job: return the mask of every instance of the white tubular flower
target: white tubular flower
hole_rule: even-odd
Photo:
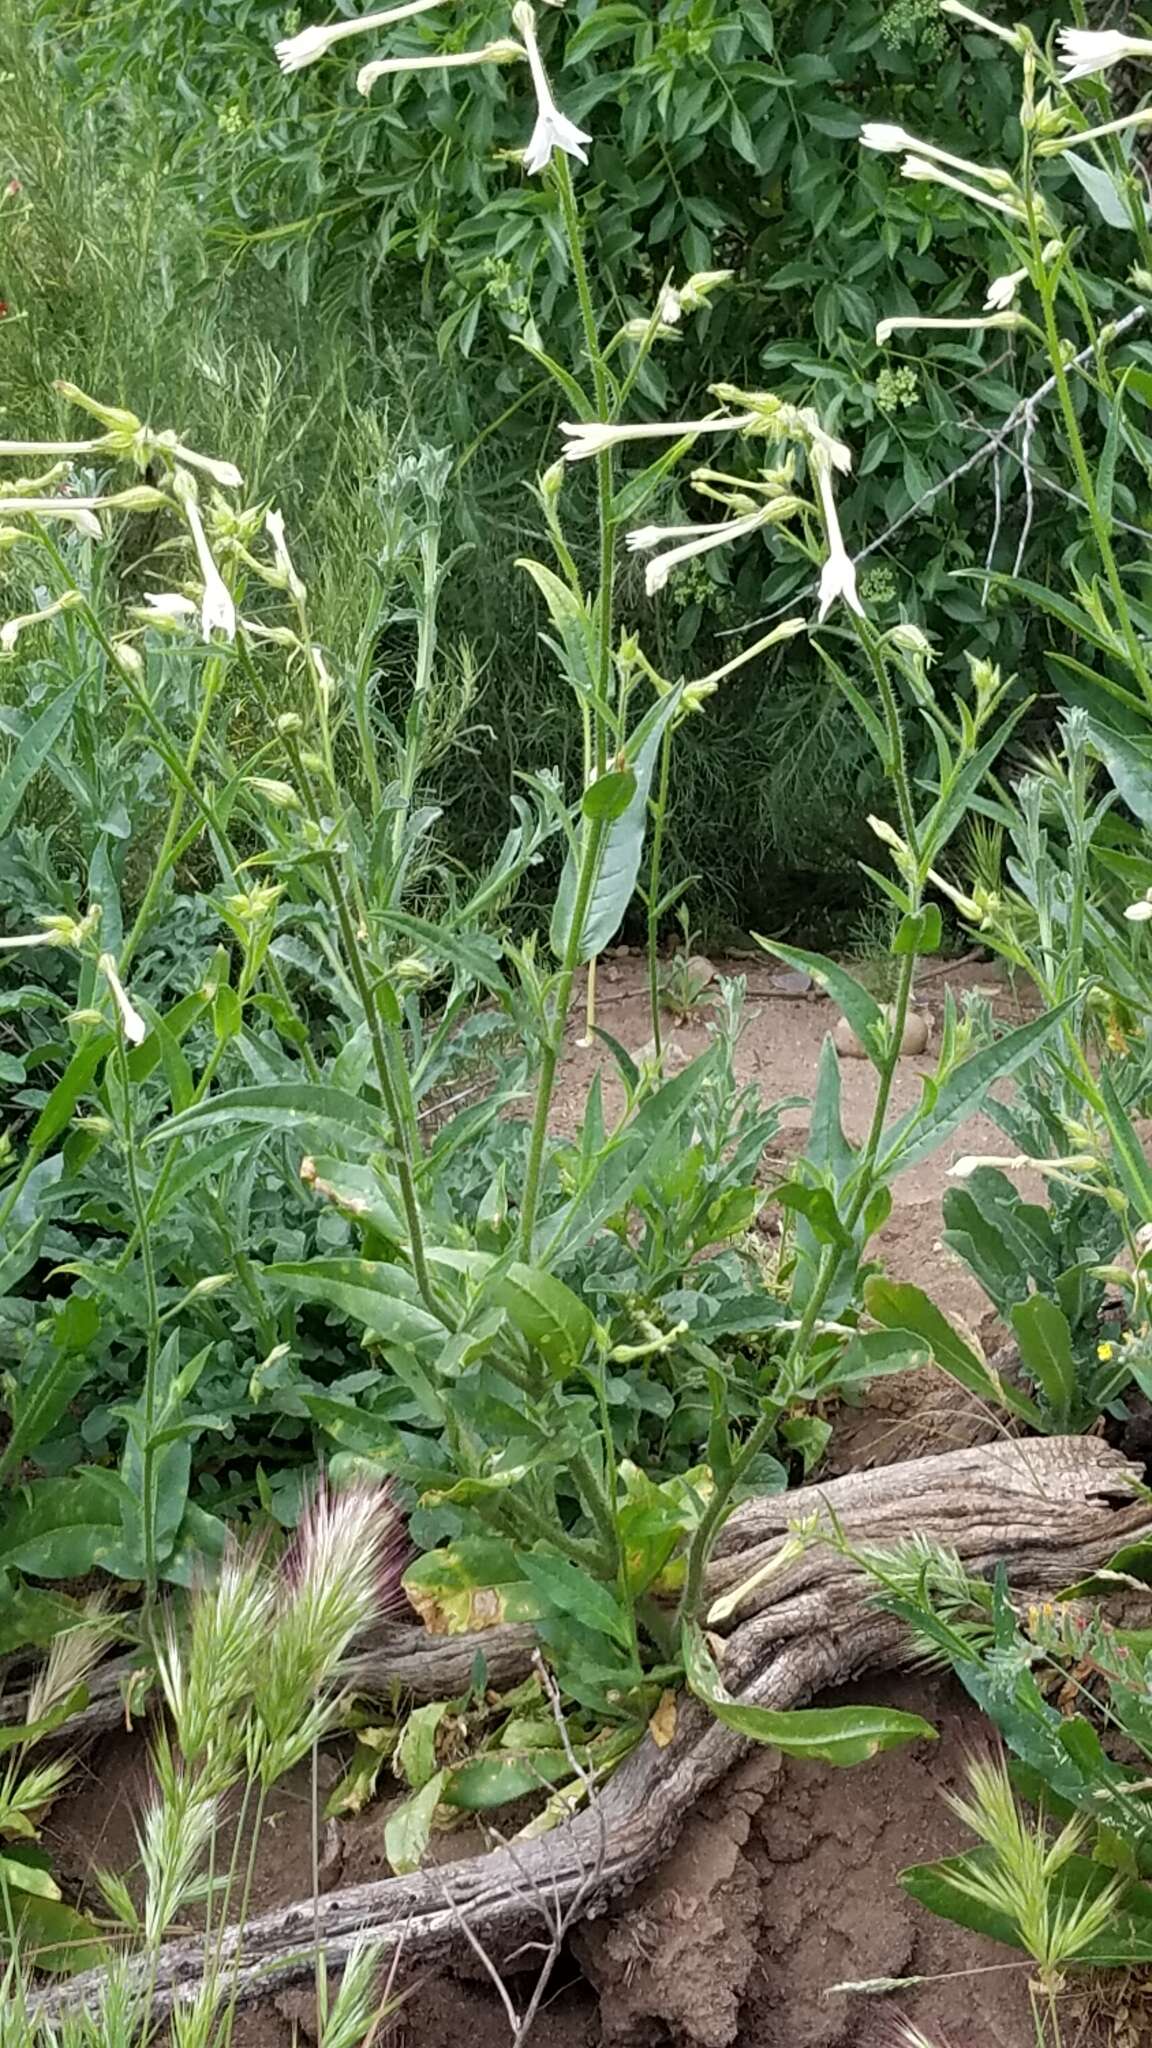
[[[958,172],[961,178],[978,178],[979,184],[987,184],[996,193],[1012,193],[1013,180],[1007,171],[990,164],[975,164],[969,156],[953,156],[950,150],[938,150],[935,141],[924,141],[887,121],[866,121],[859,137],[866,150],[877,150],[881,156],[898,156],[901,150],[910,150],[913,156]]]
[[[833,490],[830,470],[823,461],[815,461],[814,467],[829,553],[821,572],[818,617],[818,622],[823,622],[837,599],[842,599],[857,616],[864,617],[865,613],[857,591],[855,567],[844,546]]]
[[[208,641],[217,632],[230,642],[236,640],[237,618],[234,602],[213,558],[190,480],[186,480],[186,487],[178,492],[195,547],[203,584],[203,593],[200,610],[203,637]]]
[[[176,624],[180,621],[198,615],[199,608],[194,601],[182,593],[168,592],[147,592],[143,597],[148,616],[154,618],[157,623]]]
[[[93,508],[102,503],[100,499],[82,499],[22,497],[0,498],[0,516],[27,514],[40,519],[57,520],[74,526],[77,531],[88,537],[99,540],[103,537],[102,528]]]
[[[1127,906],[1124,911],[1124,918],[1133,923],[1143,923],[1152,920],[1152,891],[1147,896]]]
[[[57,929],[47,929],[37,933],[18,935],[0,938],[0,949],[7,951],[25,950],[66,945],[67,941]]]
[[[104,443],[102,438],[82,441],[56,442],[0,441],[0,457],[21,457],[50,455],[59,457],[93,453],[102,449]]]
[[[189,468],[199,471],[223,488],[239,488],[243,483],[243,477],[238,468],[232,463],[203,455],[183,445],[170,430],[144,436],[144,448],[158,451]]]
[[[683,302],[680,294],[670,286],[661,296],[659,307],[659,319],[664,326],[675,326],[681,319],[683,311]]]
[[[536,35],[535,14],[529,0],[518,0],[512,11],[513,24],[523,39],[537,102],[537,120],[523,158],[525,170],[532,176],[545,169],[557,149],[583,164],[587,163],[586,146],[593,138],[577,127],[556,105],[539,51]]]
[[[510,39],[493,41],[479,50],[458,53],[378,60],[363,66],[357,76],[357,90],[366,97],[378,79],[385,76],[411,72],[415,73],[511,62],[522,58],[527,54],[521,45]]]
[[[1075,28],[1063,28],[1058,33],[1058,60],[1063,69],[1065,84],[1081,77],[1097,74],[1126,59],[1152,60],[1152,40],[1130,36],[1115,30],[1094,31]]]
[[[878,323],[875,334],[876,346],[883,346],[894,333],[901,331],[982,331],[988,329],[1011,329],[1025,324],[1025,316],[1010,310],[981,316],[928,318],[917,315],[913,316],[887,318]]]
[[[983,191],[962,179],[954,177],[937,162],[932,162],[919,155],[908,155],[902,166],[902,175],[911,180],[935,182],[977,203],[988,207],[1014,220],[1025,218],[1025,211],[1020,201],[1003,198],[990,191]]]
[[[977,29],[1001,40],[1020,55],[1026,47],[1023,40],[1017,32],[989,20],[966,5],[960,0],[940,0],[941,13],[966,22]]]
[[[1041,153],[1046,156],[1054,156],[1085,144],[1117,134],[1145,128],[1152,125],[1152,107],[1143,107],[1130,114],[1091,128],[1076,131],[1044,141],[1040,145]]]
[[[866,123],[860,131],[859,140],[862,146],[881,153],[898,153],[904,150],[986,184],[995,191],[1007,192],[1013,190],[1013,181],[1009,173],[998,167],[985,167],[916,138],[900,126],[883,123]]]
[[[652,526],[634,530],[627,537],[627,544],[634,552],[662,545],[665,541],[676,540],[679,544],[652,559],[646,567],[645,586],[647,595],[652,596],[664,588],[673,569],[682,563],[744,537],[769,522],[769,507],[757,507],[755,511],[740,518],[713,524],[664,528]]]
[[[284,517],[280,511],[270,509],[265,516],[265,529],[272,542],[277,573],[283,580],[284,586],[296,603],[303,603],[306,596],[305,586],[294,568],[286,543]]]
[[[407,0],[407,4],[351,20],[325,25],[311,26],[275,44],[275,53],[283,73],[289,74],[302,70],[325,55],[339,42],[351,36],[382,28],[420,14],[440,4],[443,0]]]
[[[0,629],[0,652],[7,654],[12,653],[21,634],[27,629],[63,612],[73,609],[84,602],[80,591],[70,590],[38,611],[10,618]]]
[[[1010,273],[1006,273],[991,280],[984,302],[985,308],[990,311],[1001,311],[1010,309],[1021,286],[1027,281],[1028,273],[1026,269],[1019,269]]]
[[[699,434],[744,430],[755,423],[756,414],[749,412],[741,414],[722,414],[709,419],[632,425],[591,422],[583,423],[560,422],[560,431],[568,437],[563,448],[564,461],[571,462],[586,459],[628,442],[646,439],[678,439]]]
[[[117,1010],[124,1037],[133,1045],[141,1044],[147,1035],[148,1027],[146,1022],[134,1008],[121,981],[114,956],[108,952],[99,956],[97,965],[108,984]]]

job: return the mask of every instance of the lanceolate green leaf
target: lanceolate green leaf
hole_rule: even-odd
[[[880,1164],[880,1173],[901,1171],[925,1158],[969,1116],[980,1109],[991,1086],[1007,1078],[1043,1046],[1079,998],[1071,998],[1037,1019],[1012,1031],[957,1065],[941,1084],[929,1108],[910,1111],[887,1133],[887,1148]]]
[[[737,1701],[727,1692],[698,1624],[686,1621],[681,1636],[689,1688],[723,1724],[754,1741],[770,1744],[791,1755],[835,1766],[850,1766],[868,1760],[881,1752],[914,1740],[935,1740],[937,1731],[920,1717],[889,1709],[863,1705],[832,1709],[771,1710]]]
[[[875,1277],[866,1282],[865,1302],[869,1315],[888,1330],[901,1331],[924,1341],[936,1363],[966,1388],[988,1400],[1006,1406],[1037,1427],[1042,1427],[1042,1416],[1025,1394],[1001,1382],[989,1367],[978,1349],[961,1334],[917,1285]]]
[[[83,679],[65,690],[51,701],[24,733],[14,750],[0,779],[0,838],[6,835],[16,815],[25,790],[47,761],[58,739],[71,718],[84,683]]]
[[[583,962],[603,950],[619,929],[635,890],[646,832],[650,784],[664,730],[679,708],[683,685],[663,696],[630,738],[624,751],[628,768],[635,777],[635,789],[625,809],[604,828],[586,819],[584,832],[602,830],[603,838],[596,875],[576,957]],[[557,958],[565,958],[575,911],[579,864],[570,853],[557,892],[551,926],[551,943]]]
[[[358,1096],[333,1086],[300,1082],[272,1082],[231,1090],[211,1097],[169,1120],[150,1135],[153,1142],[191,1135],[219,1124],[234,1126],[237,1121],[268,1125],[283,1131],[323,1129],[360,1149],[379,1149],[389,1136],[384,1115]]]
[[[870,993],[847,971],[821,955],[773,941],[754,933],[757,943],[790,967],[808,973],[819,988],[832,999],[852,1027],[873,1064],[879,1066],[883,1056],[885,1024],[882,1010]]]
[[[1042,1390],[1057,1430],[1069,1427],[1077,1395],[1077,1377],[1070,1330],[1067,1320],[1059,1306],[1041,1295],[1035,1294],[1012,1309],[1012,1323],[1020,1348],[1022,1363],[1029,1376]]]
[[[263,1269],[267,1278],[294,1296],[338,1311],[365,1326],[368,1331],[386,1341],[408,1345],[444,1341],[445,1327],[420,1304],[415,1282],[404,1269],[381,1262],[346,1258],[272,1264]]]
[[[17,1569],[42,1578],[78,1578],[98,1567],[119,1541],[125,1493],[117,1474],[93,1468],[65,1478],[54,1478],[35,1482],[11,1496],[0,1514],[0,1569]]]

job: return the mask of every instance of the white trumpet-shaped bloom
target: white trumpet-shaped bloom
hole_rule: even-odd
[[[13,652],[20,636],[24,631],[62,613],[75,608],[83,603],[82,592],[69,590],[39,610],[10,618],[0,629],[0,652],[7,654]]]
[[[148,1027],[143,1017],[135,1010],[120,978],[114,956],[108,952],[99,956],[98,967],[107,982],[116,1007],[124,1037],[133,1045],[141,1044],[147,1035]]]
[[[931,161],[920,155],[908,155],[901,166],[902,175],[910,180],[937,183],[977,203],[988,207],[1015,220],[1023,219],[1025,211],[1021,200],[1004,198],[998,193],[980,188],[952,175],[939,161]]]
[[[102,539],[102,528],[93,508],[102,503],[100,499],[83,499],[23,497],[0,498],[0,516],[27,514],[40,519],[57,520],[73,525],[76,530],[93,539]]]
[[[201,574],[203,589],[200,611],[202,632],[206,641],[218,632],[230,642],[236,640],[237,618],[234,602],[213,558],[197,503],[190,489],[181,493],[184,512],[193,539]]]
[[[954,18],[964,21],[977,29],[1003,41],[1018,53],[1022,53],[1025,46],[1019,33],[1000,24],[991,21],[965,4],[963,0],[940,0],[941,12]]]
[[[540,54],[536,35],[535,14],[529,0],[518,0],[512,11],[513,24],[523,39],[537,101],[537,119],[523,158],[525,171],[534,175],[546,168],[554,152],[559,150],[582,163],[587,163],[587,146],[593,139],[565,115],[556,104]]]
[[[918,315],[886,318],[878,323],[875,334],[877,346],[883,346],[893,333],[901,331],[976,331],[1014,328],[1024,323],[1025,316],[1009,309],[983,316],[964,316],[931,318]]]
[[[1005,191],[1012,189],[1012,179],[1007,172],[997,167],[983,166],[917,138],[900,126],[886,123],[866,123],[860,131],[859,140],[862,146],[879,153],[893,154],[909,151],[919,158],[943,165],[965,176],[987,184],[994,190]]]
[[[440,53],[418,57],[402,57],[372,61],[362,67],[357,76],[357,90],[366,97],[378,79],[385,76],[465,68],[516,61],[526,56],[524,47],[511,39],[504,39],[490,43],[477,50],[454,53]]]
[[[589,422],[561,422],[560,431],[568,437],[563,448],[564,461],[573,462],[589,458],[625,443],[647,439],[677,439],[701,434],[744,430],[755,423],[756,414],[748,412],[740,414],[724,414],[698,420],[636,424]]]
[[[1152,40],[1131,36],[1116,30],[1090,30],[1075,28],[1063,28],[1057,33],[1058,61],[1063,68],[1065,82],[1101,72],[1120,62],[1130,59],[1152,60]]]
[[[748,535],[767,523],[770,516],[770,507],[761,506],[743,517],[707,525],[683,525],[665,528],[650,526],[634,530],[627,535],[627,546],[634,551],[644,551],[674,539],[678,544],[655,556],[647,565],[645,575],[645,590],[650,597],[663,589],[673,569],[683,563]]]
[[[265,529],[272,543],[276,570],[290,596],[298,603],[303,603],[306,597],[306,589],[293,564],[286,542],[284,516],[279,510],[269,509],[265,515]]]
[[[837,600],[841,600],[860,617],[866,616],[857,591],[855,566],[844,545],[833,491],[831,471],[823,461],[813,464],[829,553],[822,568],[820,579],[818,619],[822,623]]]
[[[302,70],[324,56],[339,42],[349,37],[384,28],[427,11],[441,4],[443,0],[406,0],[406,4],[358,18],[330,24],[311,26],[277,43],[275,52],[282,71],[287,74]]]
[[[1003,311],[1011,308],[1021,286],[1027,281],[1028,271],[1022,268],[991,279],[983,304],[988,311]]]

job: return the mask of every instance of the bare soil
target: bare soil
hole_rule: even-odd
[[[531,2038],[542,2048],[890,2048],[902,2017],[914,2020],[934,2048],[1028,2048],[1033,2039],[1025,1971],[1009,1952],[936,1919],[907,1899],[898,1882],[901,1868],[959,1848],[964,1834],[940,1795],[962,1781],[966,1756],[989,1739],[986,1725],[949,1678],[917,1674],[877,1679],[859,1695],[924,1715],[940,1737],[843,1773],[758,1753],[690,1816],[675,1854],[611,1920],[582,1926]],[[838,1420],[828,1465],[837,1472],[987,1440],[1005,1426],[938,1373],[927,1372],[887,1381]],[[900,1179],[879,1250],[895,1277],[915,1278],[946,1311],[993,1338],[980,1288],[940,1243],[940,1205],[950,1164],[960,1153],[1005,1151],[1005,1137],[988,1118],[976,1117],[938,1154]],[[55,1808],[47,1842],[70,1893],[81,1896],[93,1862],[128,1871],[136,1856],[132,1817],[147,1789],[140,1738],[121,1737],[92,1754],[74,1793]],[[766,1101],[811,1094],[822,1041],[836,1018],[827,1001],[787,990],[766,961],[729,964],[749,979],[747,1026],[737,1057],[741,1079],[756,1080]],[[507,2012],[478,1967],[473,1978],[441,1971],[415,1986],[381,2039],[412,2048],[507,2048]],[[306,1776],[281,1788],[266,1825],[253,1893],[259,1910],[311,1893],[311,1795]],[[635,1054],[651,1036],[642,961],[617,955],[601,965],[600,1023]],[[380,1810],[326,1829],[321,1845],[320,1889],[385,1873]],[[315,2040],[311,1998],[290,1992],[243,2019],[238,2048],[288,2048]],[[578,1043],[583,1011],[576,1011],[557,1090],[557,1127],[575,1130],[592,1071],[603,1068],[607,1098],[616,1084],[609,1055]],[[1074,2022],[1068,2039],[1131,2048],[1152,2043],[1152,2008],[1137,1989],[1118,1996],[1105,2027]],[[874,1102],[875,1076],[865,1060],[842,1060],[845,1123],[850,1137],[863,1136]],[[966,966],[947,978],[954,989],[984,988],[1005,1020],[1020,1021],[1013,996],[992,967]],[[705,1047],[706,1012],[669,1024],[674,1062]],[[930,1053],[901,1061],[894,1095],[898,1110],[915,1103]],[[896,1977],[916,1980],[899,1994],[838,1991],[836,1985]],[[784,1111],[780,1164],[803,1141],[804,1111]],[[938,1014],[946,981],[936,976],[921,986],[922,1008]],[[512,2001],[526,2003],[532,1978],[511,1981]],[[458,1832],[443,1840],[446,1857],[466,1852]]]

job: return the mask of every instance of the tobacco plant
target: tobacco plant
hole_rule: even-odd
[[[1152,618],[1140,593],[1142,528],[1134,521],[1152,456],[1139,416],[1151,388],[1142,360],[1151,244],[1147,203],[1133,146],[1152,115],[1143,105],[1110,120],[1102,80],[1121,59],[1138,64],[1152,56],[1148,41],[1119,32],[1061,28],[1046,50],[1026,28],[980,23],[1007,46],[1021,71],[1020,156],[1014,167],[963,160],[886,122],[865,125],[860,141],[881,156],[905,151],[904,177],[963,199],[994,222],[1007,252],[982,311],[884,318],[876,340],[917,332],[1007,333],[1038,367],[1033,399],[1021,418],[1019,528],[1003,565],[1004,506],[997,517],[983,574],[987,588],[1048,615],[1055,632],[1048,662],[1053,683],[1073,707],[1055,726],[1054,744],[1009,785],[992,783],[977,798],[991,829],[973,848],[982,856],[963,886],[945,876],[943,889],[973,933],[1031,983],[1045,1007],[1065,1006],[1064,1022],[1021,1100],[987,1105],[1014,1144],[1012,1153],[958,1161],[952,1172],[973,1182],[946,1201],[947,1240],[970,1263],[1018,1340],[1023,1383],[1001,1381],[994,1396],[1032,1428],[1086,1428],[1102,1410],[1123,1418],[1125,1389],[1148,1386],[1147,1226],[1152,1217],[1152,1184],[1136,1122],[1149,1101],[1147,1034],[1152,992],[1140,936],[1152,874],[1145,841],[1152,813],[1146,753],[1152,682],[1147,650]],[[887,1326],[920,1332],[949,1371],[989,1392],[979,1356],[964,1334],[948,1327],[919,1289],[875,1284],[868,1305]],[[1060,590],[1031,580],[1022,571],[1037,489],[1058,489],[1079,514]],[[1137,264],[1104,305],[1082,271],[1077,213],[1085,199],[1132,248]],[[1049,1183],[1046,1209],[1021,1201],[1002,1175],[1032,1164]],[[1044,408],[1054,411],[1059,433],[1041,427]]]

